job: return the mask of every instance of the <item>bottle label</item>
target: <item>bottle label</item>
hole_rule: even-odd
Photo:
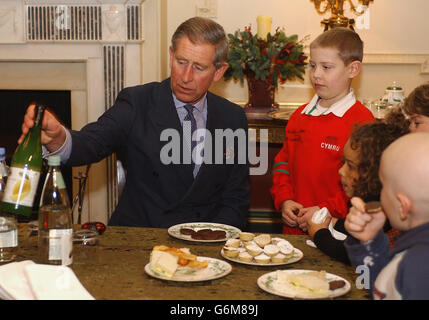
[[[70,265],[72,262],[72,229],[49,229],[49,260],[61,260],[63,265]]]
[[[15,229],[10,231],[4,232],[0,232],[0,248],[8,248],[17,247],[18,245],[18,236],[17,229]]]
[[[2,177],[6,177],[8,176],[8,172],[7,167],[5,164],[0,162],[0,180]]]
[[[31,207],[33,206],[33,202],[37,189],[40,176],[40,172],[33,170],[27,168],[11,167],[11,173],[8,178],[4,196],[3,201],[14,204],[16,207],[20,205]]]

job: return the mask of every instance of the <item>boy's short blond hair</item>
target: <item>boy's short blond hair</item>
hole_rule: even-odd
[[[341,27],[338,27],[324,32],[317,37],[310,45],[310,49],[319,47],[326,48],[328,47],[337,49],[340,57],[346,65],[347,65],[354,61],[358,61],[362,62],[363,58],[363,42],[357,33],[353,30]]]

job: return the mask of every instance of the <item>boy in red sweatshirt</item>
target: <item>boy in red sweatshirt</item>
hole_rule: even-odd
[[[274,201],[275,208],[282,213],[282,219],[284,223],[283,233],[292,234],[304,234],[306,230],[306,220],[316,211],[323,207],[327,208],[332,216],[338,218],[344,218],[348,211],[347,204],[349,200],[342,188],[338,171],[342,164],[343,148],[355,123],[374,121],[372,113],[355,98],[351,85],[352,79],[360,73],[363,55],[363,43],[358,34],[351,30],[344,28],[336,28],[320,34],[310,45],[310,79],[316,94],[309,103],[301,106],[291,115],[285,130],[285,140],[282,148],[275,158],[273,166],[273,185],[270,191]]]

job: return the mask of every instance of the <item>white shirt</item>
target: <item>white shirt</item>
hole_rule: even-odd
[[[325,108],[319,106],[319,102],[320,98],[316,93],[308,104],[302,111],[301,113],[313,116],[328,115],[326,114],[332,113],[338,117],[342,117],[356,102],[356,100],[353,89],[351,88],[349,93],[344,97],[329,107]]]

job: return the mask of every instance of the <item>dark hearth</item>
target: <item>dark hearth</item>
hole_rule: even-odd
[[[6,159],[8,164],[10,164],[11,158],[17,146],[17,141],[21,134],[21,127],[26,109],[31,102],[35,102],[46,105],[51,110],[52,110],[64,125],[69,128],[71,127],[71,102],[70,91],[38,90],[0,90],[0,146],[6,147]],[[71,201],[72,199],[72,172],[71,167],[66,167],[62,166],[62,171],[69,195]],[[40,197],[41,187],[42,183],[39,183],[39,193],[35,200],[35,210],[37,210],[39,201],[37,197]],[[44,171],[40,179],[43,182],[46,174]],[[32,215],[31,219],[37,219],[37,216]]]

